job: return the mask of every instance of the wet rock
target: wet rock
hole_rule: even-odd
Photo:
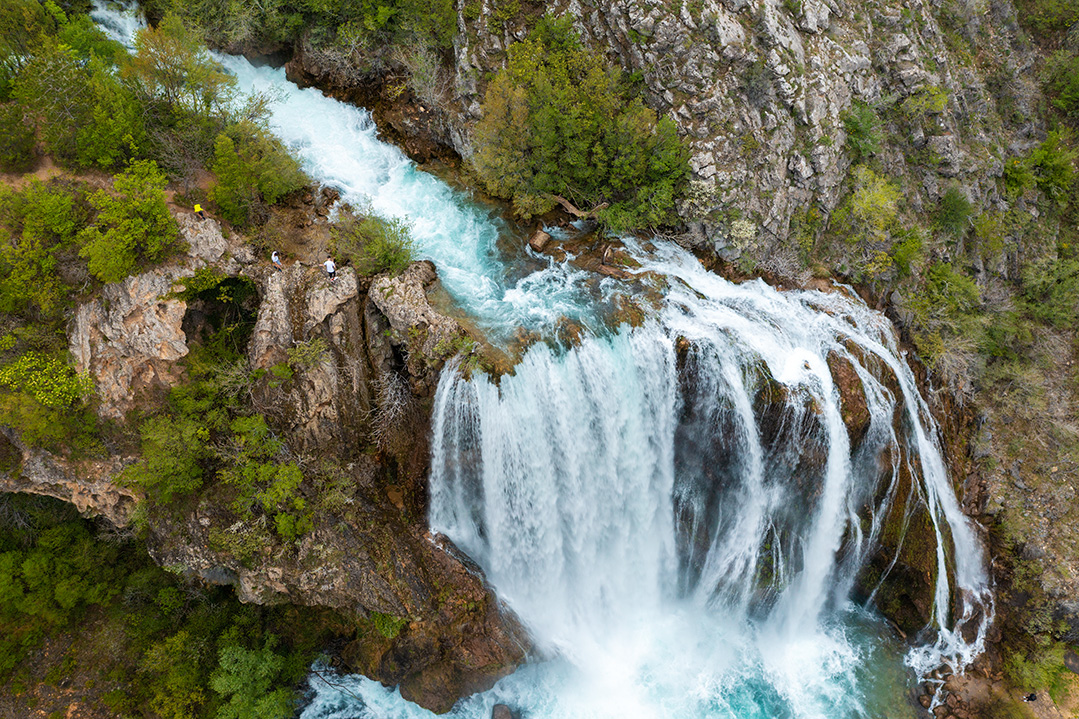
[[[849,436],[852,449],[857,448],[866,435],[872,419],[868,407],[862,382],[850,360],[833,351],[827,355],[827,362],[840,397],[841,414]]]
[[[541,229],[537,229],[531,236],[528,241],[529,246],[536,252],[543,252],[545,248],[551,239],[551,235]]]
[[[495,704],[492,709],[491,719],[514,719],[513,713],[507,705],[503,704]]]

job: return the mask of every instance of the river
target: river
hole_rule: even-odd
[[[981,547],[952,490],[933,421],[888,321],[848,292],[779,291],[759,281],[734,284],[704,270],[692,256],[668,242],[625,240],[639,267],[630,280],[606,279],[524,249],[524,239],[492,209],[419,169],[396,148],[379,140],[370,113],[287,82],[282,69],[253,66],[241,57],[218,56],[245,92],[274,91],[272,129],[294,150],[313,179],[339,189],[344,201],[410,222],[420,255],[432,260],[453,303],[496,345],[508,343],[520,329],[547,337],[567,319],[586,329],[578,345],[537,342],[498,383],[477,371],[466,379],[452,363],[443,371],[434,406],[429,522],[479,563],[502,599],[519,615],[537,643],[537,657],[488,691],[459,701],[450,717],[487,719],[494,703],[507,703],[531,719],[752,719],[913,718],[909,689],[941,663],[959,670],[981,652],[991,606]],[[903,643],[876,612],[850,600],[856,578],[875,549],[905,471],[915,479],[915,499],[929,509],[936,555],[934,619],[912,644]],[[359,676],[336,677],[331,686],[313,674],[303,719],[432,717],[391,690]],[[849,362],[864,390],[868,418],[863,436],[851,440],[828,358]],[[658,297],[641,305],[646,317],[638,327],[615,324],[603,309],[618,292],[634,298],[645,287]],[[97,21],[128,41],[138,20],[98,9]]]

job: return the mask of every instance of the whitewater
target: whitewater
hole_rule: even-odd
[[[420,170],[396,148],[380,141],[369,113],[288,83],[281,68],[255,67],[241,57],[217,56],[246,92],[274,92],[271,127],[296,153],[313,179],[339,190],[348,203],[409,221],[419,254],[435,262],[444,288],[459,309],[496,344],[508,342],[520,328],[545,336],[568,319],[587,329],[578,345],[537,342],[501,379],[446,366],[437,389],[433,417],[429,521],[432,530],[448,537],[481,566],[502,600],[521,618],[537,645],[534,659],[484,693],[460,700],[449,717],[487,719],[495,703],[507,703],[531,719],[820,718],[913,717],[908,689],[942,663],[959,671],[980,653],[992,612],[984,559],[974,527],[963,517],[949,479],[934,423],[888,321],[849,292],[779,291],[760,281],[734,284],[706,271],[691,255],[670,243],[625,241],[640,267],[631,281],[659,293],[640,327],[613,326],[599,309],[630,286],[527,251],[518,230],[490,207]],[[933,619],[912,646],[902,643],[879,615],[849,598],[895,503],[921,503],[928,511],[936,548]],[[432,717],[392,690],[359,676],[334,676],[329,684],[313,673],[303,719]],[[852,437],[843,420],[842,397],[829,365],[848,362],[861,386],[868,414],[864,436]],[[139,19],[99,8],[93,17],[129,45]]]

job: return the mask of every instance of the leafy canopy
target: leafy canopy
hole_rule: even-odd
[[[606,66],[601,57],[583,48],[568,17],[558,20],[545,16],[527,40],[509,47],[507,65],[489,85],[484,104],[484,118],[477,124],[474,167],[490,193],[512,200],[516,211],[525,218],[553,209],[558,195],[586,208],[610,203],[596,215],[612,228],[622,230],[663,224],[674,220],[675,201],[688,178],[688,155],[670,118],[659,118],[637,98],[627,96],[619,70]]]
[[[179,236],[178,226],[168,210],[164,189],[168,181],[153,161],[141,160],[132,163],[127,170],[115,177],[114,190],[118,196],[100,190],[89,199],[99,212],[94,225],[85,229],[81,235],[84,245],[81,254],[88,259],[89,271],[104,282],[120,281],[130,274],[140,260],[155,261],[162,259],[175,245]]]

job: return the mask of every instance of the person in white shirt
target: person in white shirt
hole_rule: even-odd
[[[274,250],[271,255],[271,260],[277,271],[282,271],[283,268],[278,251]]]
[[[324,264],[325,269],[329,278],[331,282],[334,282],[336,278],[336,265],[331,256],[328,255],[326,260]]]

